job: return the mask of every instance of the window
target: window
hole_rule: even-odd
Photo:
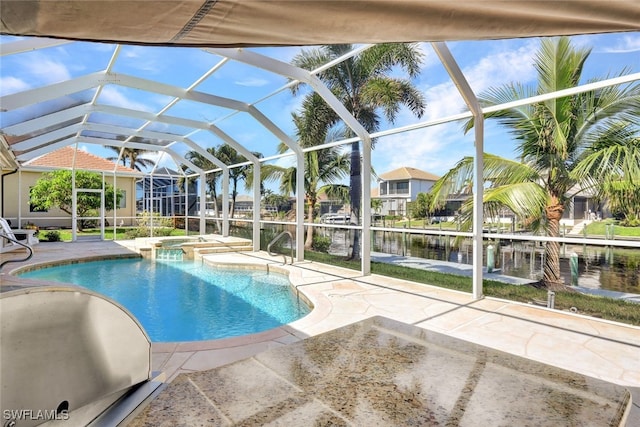
[[[398,182],[395,182],[389,183],[389,194],[408,194],[409,192],[409,182],[407,181],[402,181]]]
[[[400,194],[404,194],[409,192],[409,182],[407,181],[403,181],[405,182],[398,182],[397,185],[397,193]]]
[[[126,191],[122,190],[119,190],[121,197],[119,203],[118,208],[126,208]]]

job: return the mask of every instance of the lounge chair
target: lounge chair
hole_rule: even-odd
[[[36,230],[27,229],[25,230],[15,229],[17,230],[11,229],[9,223],[4,218],[0,218],[0,253],[6,252],[19,249],[24,249],[24,247],[9,239],[20,240],[26,240],[25,243],[31,246],[38,243],[38,239],[34,235]],[[15,235],[25,235],[26,239],[21,239]],[[3,238],[5,236],[11,239]]]

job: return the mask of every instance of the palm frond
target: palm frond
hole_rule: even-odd
[[[540,176],[536,170],[525,164],[488,153],[484,153],[483,160],[483,177],[485,184],[494,187],[524,182],[539,182]],[[465,157],[460,161],[434,184],[430,192],[433,196],[430,208],[434,209],[443,205],[449,195],[471,194],[472,190],[474,175],[474,161],[473,157]]]
[[[623,179],[627,180],[632,183],[640,183],[640,137],[638,128],[630,123],[620,122],[602,130],[597,140],[593,141],[591,145],[577,161],[571,173],[575,180],[584,181],[596,176],[600,182]]]
[[[317,194],[326,194],[329,199],[335,200],[339,200],[346,203],[349,199],[349,193],[350,189],[349,186],[337,184],[327,184],[320,187]]]

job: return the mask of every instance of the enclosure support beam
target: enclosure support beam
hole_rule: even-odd
[[[253,243],[254,251],[260,251],[260,231],[261,191],[260,192],[261,184],[261,166],[260,162],[254,162],[253,165],[254,170],[253,185]]]
[[[17,228],[22,228],[22,197],[18,197],[18,202],[17,223]],[[22,170],[18,168],[18,193],[19,195],[23,194],[22,183]]]
[[[447,46],[444,42],[433,42],[432,46],[473,115],[474,119],[475,141],[473,196],[473,226],[472,237],[473,259],[473,292],[473,298],[478,299],[483,297],[483,242],[482,229],[484,221],[483,212],[483,183],[484,119],[483,112],[478,100]]]
[[[117,186],[117,179],[115,169],[114,167],[113,176],[113,189],[114,187],[113,196],[113,240],[115,241],[116,240],[117,232],[117,211],[119,207],[117,200],[118,189]]]
[[[150,237],[154,237],[154,224],[153,220],[154,206],[154,184],[153,173],[150,176],[150,181],[149,214],[149,233]],[[186,191],[187,196],[189,191]],[[185,203],[185,208],[187,205]]]
[[[370,275],[371,273],[371,227],[371,150],[372,152],[371,142],[367,134],[367,138],[363,139],[362,144],[362,166],[361,170],[362,190],[362,212],[361,253],[361,271],[363,275]]]
[[[295,150],[297,163],[296,170],[296,237],[295,235],[296,243],[296,261],[304,261],[304,242],[305,238],[304,229],[304,208],[305,204],[304,171],[305,168],[304,155],[300,149]],[[309,219],[309,223],[313,220]]]
[[[222,192],[222,234],[224,238],[229,236],[229,181],[229,169],[224,167],[223,171]],[[217,203],[217,200],[214,201]]]
[[[200,209],[199,222],[199,234],[202,235],[206,234],[206,221],[205,217],[206,213],[206,176],[204,172],[200,172],[199,177],[200,182],[199,183],[199,197],[200,201],[199,205]]]

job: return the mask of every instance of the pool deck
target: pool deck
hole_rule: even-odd
[[[640,388],[640,328],[576,314],[486,297],[476,301],[468,294],[376,275],[362,276],[359,272],[306,261],[284,266],[281,257],[271,257],[263,251],[205,255],[202,259],[211,264],[250,266],[288,272],[291,281],[298,291],[312,302],[314,309],[311,314],[293,323],[259,334],[213,341],[153,344],[152,369],[165,372],[170,382],[179,374],[208,370],[347,325],[374,316],[381,316],[582,374],[632,388]],[[105,258],[132,255],[132,241],[106,242],[46,243],[35,246],[33,259],[25,264],[53,263],[67,259]],[[33,285],[33,281],[19,279],[7,273],[21,265],[7,264],[0,274],[1,291],[17,286]],[[627,425],[640,425],[640,389],[632,389],[633,405]],[[1,259],[18,253],[4,253]]]

